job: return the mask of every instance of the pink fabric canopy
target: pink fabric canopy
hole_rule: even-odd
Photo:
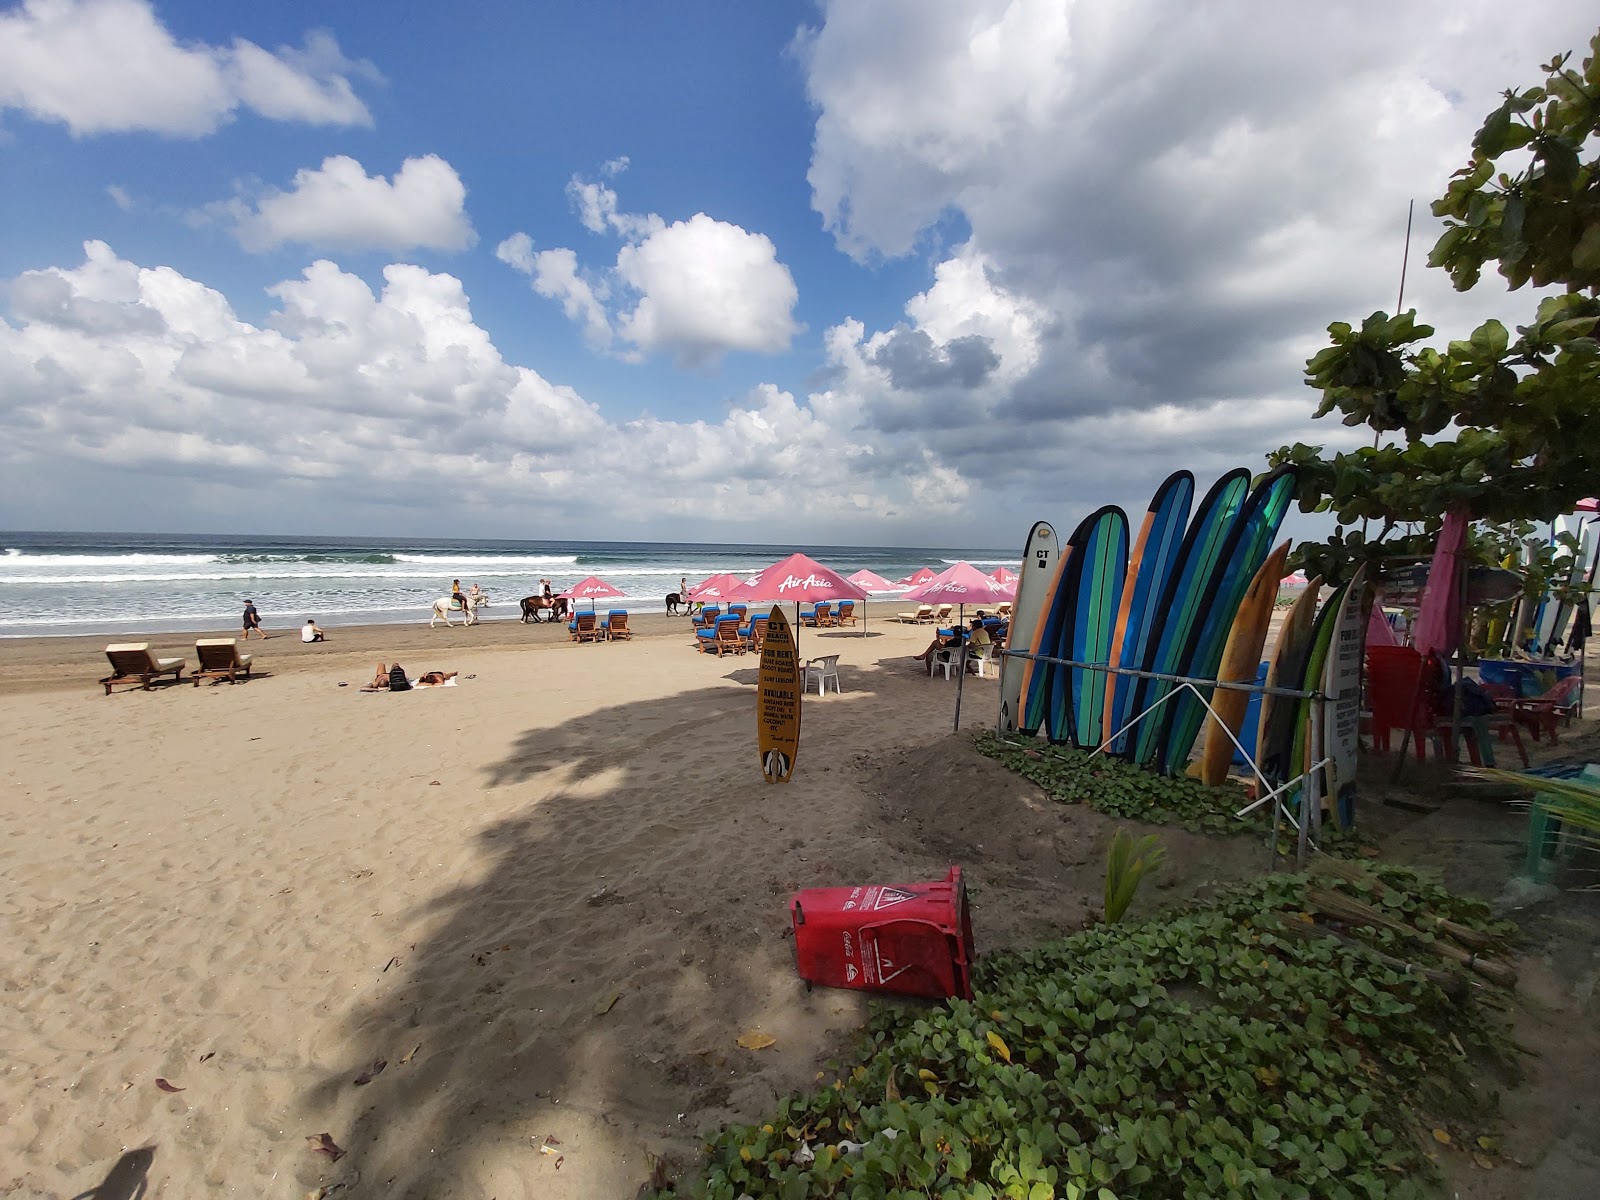
[[[990,578],[1003,586],[1009,586],[1014,588],[1019,578],[1018,573],[1007,566],[1002,565],[989,574]]]
[[[958,562],[930,580],[907,593],[902,599],[909,602],[924,603],[950,603],[964,605],[981,605],[1013,600],[1015,596],[1015,585],[1001,585],[966,562]]]
[[[936,574],[931,567],[924,567],[920,568],[898,581],[898,586],[915,587],[924,584],[935,578]]]
[[[1600,511],[1600,498],[1587,498],[1579,501],[1575,507],[1575,511],[1584,512],[1593,512]]]
[[[594,576],[590,576],[557,595],[570,599],[586,599],[595,600],[606,598],[623,597],[625,593],[605,581]]]
[[[1425,658],[1432,651],[1447,659],[1455,648],[1460,626],[1460,598],[1458,584],[1459,557],[1464,546],[1469,520],[1463,511],[1451,511],[1444,519],[1412,637],[1413,645]]]
[[[712,575],[695,586],[683,599],[693,601],[713,601],[725,599],[732,590],[745,582],[742,576],[725,572]]]
[[[883,592],[899,590],[897,586],[884,578],[868,569],[864,568],[847,577],[848,581],[869,592]]]
[[[796,553],[765,569],[755,577],[729,592],[726,599],[747,601],[810,602],[845,599],[866,600],[866,593],[863,589],[802,553]]]

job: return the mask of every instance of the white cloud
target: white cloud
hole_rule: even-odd
[[[350,498],[400,511],[433,507],[446,487],[451,505],[488,517],[532,505],[553,529],[592,516],[593,497],[605,496],[607,522],[644,523],[692,511],[700,520],[770,529],[773,510],[804,512],[805,524],[903,509],[926,469],[920,457],[905,462],[855,433],[849,413],[820,407],[770,384],[758,385],[719,421],[608,420],[593,403],[526,366],[508,363],[476,321],[459,280],[412,265],[389,265],[381,292],[325,260],[269,289],[279,308],[263,326],[241,321],[223,295],[168,268],[139,267],[92,241],[81,266],[26,272],[10,283],[14,323],[0,321],[0,456],[11,470],[60,477],[111,470],[135,473],[152,495],[220,485],[275,503],[285,488],[308,486],[324,505]],[[531,247],[512,246],[502,257],[537,260]]]
[[[659,215],[622,212],[614,189],[574,176],[566,193],[582,225],[592,233],[617,235],[624,240],[613,268],[598,273],[584,272],[574,251],[563,248],[534,253],[530,236],[519,231],[499,244],[497,257],[532,278],[537,294],[561,301],[565,315],[584,327],[587,343],[602,350],[618,339],[632,346],[618,352],[633,362],[653,353],[672,354],[682,366],[710,365],[732,349],[771,354],[786,351],[800,327],[792,316],[799,292],[769,237],[701,214],[669,225]],[[606,163],[603,173],[612,177],[628,167],[626,157]]]
[[[636,307],[619,318],[620,334],[647,352],[674,352],[685,365],[702,365],[731,349],[773,353],[784,351],[798,328],[791,315],[799,295],[788,269],[778,261],[774,244],[766,237],[700,214],[652,233],[641,242],[623,247],[617,258],[617,274],[640,295]]]
[[[177,42],[144,0],[27,0],[0,17],[0,107],[25,111],[38,120],[62,122],[76,135],[142,130],[192,138],[213,132],[243,107],[270,119],[325,125],[371,125],[371,115],[352,89],[351,76],[377,77],[370,65],[346,60],[332,37],[318,33],[309,34],[304,49],[280,48],[273,53],[240,38],[227,47]]]
[[[420,247],[444,250],[463,250],[476,243],[476,235],[464,209],[466,188],[452,166],[434,154],[406,159],[391,181],[379,175],[368,176],[359,161],[343,155],[326,158],[319,169],[300,169],[289,191],[267,191],[250,207],[232,203],[222,207],[233,218],[237,237],[246,249],[259,251],[292,242],[320,248],[402,251]]]

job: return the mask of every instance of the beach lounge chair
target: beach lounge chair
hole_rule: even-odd
[[[601,623],[601,635],[604,640],[631,640],[632,632],[628,625],[628,612],[624,609],[611,609],[608,614],[607,619]]]
[[[837,692],[842,693],[838,671],[838,654],[816,657],[803,664],[802,692],[808,691],[813,681],[817,684],[819,696],[825,694],[826,683],[831,679]]]
[[[105,652],[114,673],[98,681],[105,686],[105,694],[110,696],[113,684],[139,681],[143,690],[150,690],[153,680],[162,675],[172,673],[175,682],[179,680],[186,661],[180,658],[157,658],[150,653],[149,642],[107,645]]]
[[[737,617],[731,615],[720,618],[715,629],[714,647],[719,657],[725,654],[743,654],[748,648],[748,643],[741,633]]]
[[[1013,611],[1013,606],[1012,602],[1000,602],[996,607],[996,611],[1001,617],[1010,618]]]
[[[729,604],[726,614],[737,616],[742,623],[748,620],[748,605],[740,603]]]
[[[596,626],[596,615],[593,611],[576,614],[569,626],[569,639],[578,642],[590,642],[597,641],[600,636]]]
[[[854,611],[856,601],[852,600],[844,600],[839,602],[837,611],[835,615],[835,624],[842,626],[847,624],[852,625],[856,624],[858,619]]]
[[[897,619],[904,623],[926,623],[934,620],[934,610],[932,605],[921,605],[914,613],[897,612]]]
[[[802,625],[813,627],[825,627],[833,625],[832,609],[831,602],[819,602],[810,609],[801,611],[800,618]]]
[[[955,606],[951,604],[942,604],[938,606],[933,618],[936,623],[950,620]]]
[[[719,646],[719,631],[725,624],[731,626],[737,635],[738,629],[738,618],[730,615],[719,616],[709,627],[696,631],[696,647],[702,653],[720,653]]]
[[[196,650],[198,665],[192,676],[194,686],[199,687],[202,678],[226,679],[232,684],[240,678],[249,678],[253,656],[239,651],[236,639],[232,638],[197,639]]]
[[[750,623],[741,630],[741,634],[750,650],[759,653],[764,640],[770,619],[769,615],[764,614],[754,617]]]

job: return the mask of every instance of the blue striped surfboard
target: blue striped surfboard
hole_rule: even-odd
[[[1189,471],[1176,471],[1158,488],[1150,504],[1130,558],[1109,655],[1112,664],[1141,670],[1150,636],[1156,624],[1157,606],[1181,547],[1194,495],[1194,477]],[[1128,676],[1108,676],[1106,722],[1103,737],[1113,737],[1135,714],[1132,704],[1138,679]],[[1122,754],[1131,735],[1123,733],[1113,738],[1110,748],[1113,753]]]
[[[1268,473],[1252,491],[1236,524],[1233,542],[1218,559],[1210,579],[1202,585],[1210,603],[1195,626],[1178,672],[1196,678],[1215,679],[1227,637],[1249,584],[1267,557],[1294,496],[1298,481],[1296,468],[1286,465]],[[1168,774],[1182,773],[1204,721],[1206,706],[1190,691],[1169,702],[1161,765]]]
[[[1183,649],[1208,599],[1196,584],[1208,577],[1231,534],[1249,491],[1250,472],[1238,467],[1219,478],[1197,507],[1158,607],[1158,627],[1151,633],[1142,670],[1176,675]],[[1142,721],[1130,739],[1126,756],[1139,765],[1150,764],[1162,746],[1163,710],[1158,710]],[[1141,680],[1131,705],[1135,714],[1170,693],[1172,685],[1163,681]]]
[[[1127,567],[1128,521],[1122,509],[1109,505],[1088,516],[1073,535],[1075,565],[1064,581],[1070,613],[1061,625],[1057,653],[1060,658],[1089,663],[1107,663]],[[1055,674],[1048,730],[1052,742],[1068,741],[1080,748],[1093,749],[1100,744],[1104,720],[1105,674],[1087,668],[1061,666]]]

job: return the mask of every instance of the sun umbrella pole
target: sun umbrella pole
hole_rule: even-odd
[[[959,732],[960,713],[967,659],[967,644],[964,639],[961,644],[961,649],[958,661],[959,665],[953,732]]]

